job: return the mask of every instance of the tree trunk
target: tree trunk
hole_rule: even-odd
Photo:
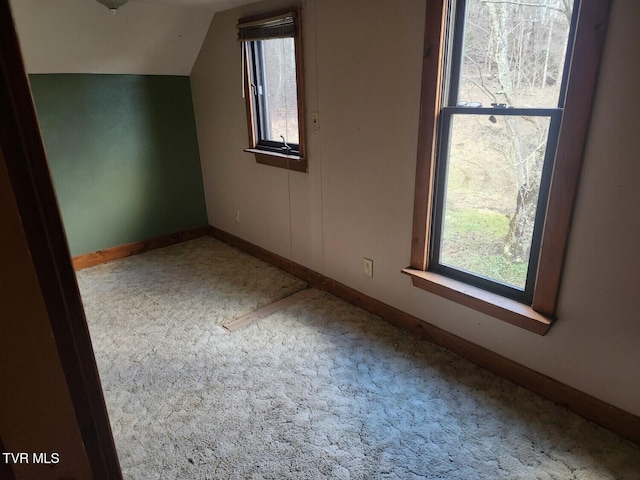
[[[503,246],[503,254],[513,263],[528,262],[530,251],[532,234],[534,225],[538,194],[537,189],[533,189],[526,185],[521,185],[518,190],[516,209],[514,215],[510,218],[509,230],[505,238]]]
[[[504,116],[512,147],[514,172],[517,188],[516,208],[510,219],[509,229],[503,244],[503,255],[512,262],[517,263],[528,261],[537,204],[538,192],[537,174],[544,156],[543,152],[536,151],[531,154],[526,151],[515,117]],[[509,106],[513,105],[512,99],[513,91],[513,73],[509,67],[509,41],[508,37],[509,25],[508,11],[503,4],[495,3],[486,3],[491,17],[492,29],[496,36],[496,51],[495,58],[501,90]]]

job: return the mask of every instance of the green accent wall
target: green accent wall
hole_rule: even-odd
[[[197,137],[189,78],[179,76],[103,75],[81,74],[30,74],[31,89],[72,256],[207,225],[207,219]]]

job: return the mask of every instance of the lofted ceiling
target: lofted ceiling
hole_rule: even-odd
[[[97,73],[120,74],[189,75],[215,12],[254,2],[256,0],[131,0],[119,9],[116,15],[112,15],[106,7],[94,0],[11,0],[14,18],[16,24],[28,73]]]

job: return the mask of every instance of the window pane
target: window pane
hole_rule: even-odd
[[[461,105],[479,103],[486,107],[496,104],[519,107],[530,107],[553,108],[558,106],[559,94],[563,74],[573,0],[530,0],[526,2],[509,2],[493,0],[468,0],[459,95],[457,101]]]
[[[282,142],[281,136],[285,138],[286,142],[292,144],[299,144],[297,99],[295,53],[293,38],[283,38],[281,39],[272,39],[263,41],[265,73],[266,110],[263,117],[266,124],[264,133],[267,140]]]
[[[548,117],[524,117],[493,115],[452,115],[451,132],[444,204],[440,258],[439,263],[524,290],[525,286],[538,196],[550,122]]]

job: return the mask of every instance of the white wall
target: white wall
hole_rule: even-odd
[[[209,219],[211,224],[317,271],[468,340],[630,412],[640,416],[640,280],[639,226],[640,190],[634,184],[640,176],[638,121],[640,94],[634,83],[640,76],[640,33],[635,29],[640,20],[640,4],[634,0],[615,0],[569,247],[556,324],[544,338],[413,287],[409,279],[399,272],[409,263],[425,2],[421,0],[307,0],[303,2],[307,112],[319,111],[321,130],[308,130],[309,173],[305,174],[256,164],[252,155],[242,152],[247,145],[245,107],[241,92],[240,48],[234,37],[237,18],[290,5],[281,0],[268,1],[216,14],[191,75]],[[362,276],[363,256],[374,259],[374,278]],[[240,211],[241,223],[235,223],[235,211]]]

